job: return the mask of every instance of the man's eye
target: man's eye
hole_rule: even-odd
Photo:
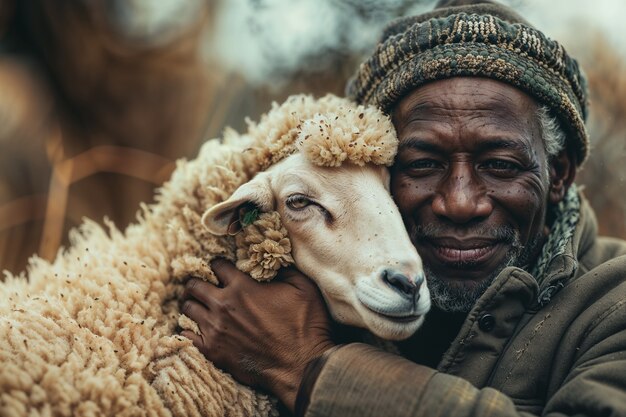
[[[288,208],[295,211],[302,210],[314,203],[312,201],[303,195],[297,194],[288,197],[285,203]]]
[[[423,169],[431,169],[438,168],[440,165],[438,161],[431,159],[418,159],[420,160],[415,160],[410,162],[409,164],[409,168],[414,169],[420,170]]]
[[[517,164],[509,161],[503,160],[489,160],[481,163],[481,168],[489,170],[500,171],[506,171],[511,172],[520,170],[520,166]]]

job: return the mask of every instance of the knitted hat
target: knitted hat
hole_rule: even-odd
[[[458,76],[476,76],[502,81],[520,89],[551,109],[552,113],[558,118],[567,134],[566,146],[571,147],[575,153],[578,165],[582,164],[589,152],[589,143],[585,125],[587,113],[587,88],[586,81],[576,61],[568,55],[561,45],[549,39],[509,8],[494,2],[476,3],[472,1],[440,1],[444,5],[452,3],[456,5],[437,8],[425,14],[395,20],[388,25],[374,54],[361,65],[347,87],[348,96],[359,103],[376,105],[388,114],[397,101],[416,88],[428,82]]]

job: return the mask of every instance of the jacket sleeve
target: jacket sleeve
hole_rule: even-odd
[[[438,372],[430,368],[415,364],[401,357],[390,354],[364,344],[351,344],[342,347],[327,356],[314,384],[305,417],[349,417],[390,416],[399,417],[476,416],[517,415],[512,403],[506,396],[491,388],[479,390],[463,379]]]
[[[350,344],[337,349],[324,358],[311,389],[307,408],[305,413],[307,417],[356,417],[381,416],[416,417],[459,416],[464,417],[527,416],[532,415],[517,410],[512,400],[501,392],[490,387],[478,389],[463,379],[422,366],[364,344]],[[549,395],[542,416],[549,417],[578,416],[626,416],[626,300],[622,300],[600,316],[585,336],[585,342],[567,376]]]

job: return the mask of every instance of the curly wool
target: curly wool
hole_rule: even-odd
[[[206,209],[229,198],[235,190],[259,172],[297,151],[295,142],[304,124],[318,114],[341,113],[352,106],[348,101],[331,96],[316,100],[308,96],[293,96],[280,106],[274,104],[272,110],[257,123],[250,122],[245,135],[227,129],[223,141],[208,140],[194,161],[179,161],[170,181],[160,191],[153,206],[143,206],[137,222],[121,232],[108,221],[105,228],[87,220],[70,234],[71,247],[60,252],[52,264],[34,256],[30,261],[27,276],[7,276],[0,290],[0,416],[54,415],[67,416],[277,416],[275,402],[266,396],[240,384],[208,362],[189,340],[176,334],[177,325],[199,332],[196,324],[179,313],[178,302],[186,276],[195,276],[217,284],[209,263],[214,257],[239,258],[238,266],[253,272],[257,279],[270,279],[280,264],[291,262],[290,245],[283,228],[273,214],[263,215],[239,236],[213,236],[202,226],[201,217]],[[351,140],[366,133],[369,125],[358,116],[364,111],[353,108],[347,114],[356,119],[343,121],[345,126],[356,125],[362,133],[344,137]],[[380,118],[380,138],[391,128],[388,119]],[[390,163],[396,148],[382,147],[389,151],[384,163]],[[382,150],[361,153],[366,159]],[[378,146],[372,136],[368,143],[374,148]],[[331,158],[325,163],[334,164],[337,159]]]
[[[397,147],[397,141],[393,127],[388,123],[385,129],[381,131],[381,121],[389,120],[373,107],[367,108],[360,106],[356,108],[340,108],[339,112],[333,113],[318,114],[303,123],[297,139],[297,145],[299,149],[311,162],[320,166],[339,167],[344,161],[361,166],[367,163],[390,166],[393,162]]]
[[[291,253],[291,243],[287,235],[287,231],[283,226],[278,212],[274,211],[269,213],[262,213],[256,221],[250,225],[243,228],[241,233],[236,234],[237,256],[236,265],[238,269],[249,274],[256,280],[265,281],[272,279],[280,268],[294,263]]]

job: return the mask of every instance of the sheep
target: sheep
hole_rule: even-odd
[[[257,124],[249,122],[248,133],[240,135],[228,129],[223,140],[207,141],[194,161],[179,161],[171,180],[162,187],[153,206],[143,205],[137,221],[123,233],[108,221],[105,229],[88,220],[70,234],[71,245],[51,263],[32,257],[27,276],[7,276],[0,289],[0,416],[42,415],[191,416],[277,416],[275,400],[238,383],[208,362],[189,340],[177,334],[177,326],[198,332],[197,325],[179,312],[178,301],[186,277],[198,277],[218,284],[209,264],[215,256],[235,260],[238,268],[260,281],[272,279],[278,269],[294,263],[318,284],[334,318],[343,323],[363,327],[385,340],[405,338],[418,328],[430,305],[420,260],[403,226],[400,215],[388,192],[388,170],[398,145],[390,120],[376,109],[359,106],[331,95],[316,100],[308,96],[292,96],[282,106],[275,105]]]

